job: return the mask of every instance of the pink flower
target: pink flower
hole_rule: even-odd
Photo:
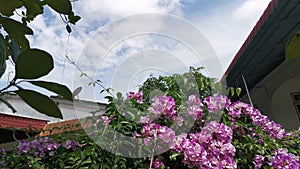
[[[174,140],[175,136],[175,132],[171,129],[166,126],[162,126],[158,131],[158,137],[164,141],[166,143],[170,143]]]
[[[167,118],[171,118],[176,114],[175,109],[175,102],[173,98],[169,96],[158,96],[160,97],[155,97],[152,99],[153,103],[151,105],[148,109],[149,112],[157,116],[159,116],[163,115]]]
[[[256,155],[254,159],[253,158],[254,169],[260,169],[264,162],[264,157],[260,155]]]
[[[154,169],[158,169],[162,166],[164,166],[164,164],[161,160],[160,162],[157,158],[155,159],[154,159],[152,164],[153,164]]]
[[[188,114],[196,120],[197,119],[202,117],[203,107],[202,100],[201,102],[200,98],[194,95],[190,95],[187,102],[188,106]]]
[[[132,92],[130,92],[125,95],[127,95],[127,99],[132,100],[136,100],[136,102],[142,104],[143,103],[143,99],[142,92],[140,91],[136,92],[138,93]]]
[[[112,121],[106,116],[102,116],[103,121],[104,119],[103,125],[107,125]]]
[[[231,103],[230,101],[227,97],[227,96],[220,95],[218,94],[214,94],[213,96],[209,96],[206,98],[205,98],[204,102],[207,106],[208,107],[208,111],[211,112],[215,113],[223,109],[228,107]]]

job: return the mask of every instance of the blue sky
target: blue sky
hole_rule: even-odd
[[[212,76],[220,78],[238,50],[267,6],[270,0],[112,0],[108,1],[102,0],[78,0],[73,6],[76,14],[80,15],[82,18],[76,26],[72,26],[73,31],[69,38],[69,44],[67,52],[68,56],[77,63],[80,68],[87,74],[95,79],[100,79],[105,87],[113,87],[118,91],[135,90],[140,83],[150,74],[159,75],[163,75],[187,71],[188,66],[205,66],[209,68],[204,73],[210,75],[212,69],[217,71],[212,73]],[[83,85],[83,90],[79,95],[81,99],[103,101],[102,95],[99,95],[100,88],[88,86],[89,80],[79,76],[80,74],[70,62],[65,59],[68,35],[65,30],[65,26],[58,15],[51,10],[46,9],[45,15],[37,17],[30,25],[34,30],[35,36],[29,37],[32,47],[41,48],[51,53],[55,61],[55,69],[47,76],[43,78],[45,80],[54,81],[66,84],[71,90]],[[129,32],[137,27],[142,26],[139,21],[126,23],[128,17],[144,13],[151,14],[159,14],[177,18],[187,22],[184,24],[194,26],[206,39],[210,44],[216,55],[214,59],[196,55],[193,49],[189,48],[182,39],[172,36],[168,36],[168,31],[163,34],[140,33],[136,32],[127,38],[117,39],[117,35],[112,33],[117,30],[121,35],[123,30]],[[178,31],[184,36],[189,37],[193,37],[190,31],[181,25],[169,25],[170,33]],[[8,73],[15,70],[11,65],[7,68],[6,73],[1,79],[1,84],[6,84],[8,77]],[[153,26],[159,32],[160,27],[166,29],[166,23],[161,23]],[[118,43],[114,43],[110,46],[104,46],[111,43],[112,39],[118,40]],[[111,35],[105,39],[101,37],[101,33]],[[94,49],[91,45],[93,39],[97,40]],[[105,57],[99,55],[106,52],[104,49],[107,49]],[[88,48],[91,56],[85,54]],[[203,45],[201,40],[198,39],[199,45]],[[146,66],[151,64],[151,68]],[[216,62],[220,64],[216,66]]]

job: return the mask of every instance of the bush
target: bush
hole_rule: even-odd
[[[106,112],[101,117],[94,117],[94,127],[89,135],[81,134],[77,141],[63,140],[54,141],[49,138],[40,138],[30,141],[22,141],[14,151],[6,154],[1,150],[0,155],[5,159],[0,162],[0,166],[12,168],[144,168],[174,168],[178,169],[183,168],[286,168],[299,169],[300,139],[300,131],[287,132],[278,124],[270,120],[257,109],[250,105],[240,101],[232,102],[224,95],[215,92],[223,92],[219,84],[201,74],[199,69],[191,68],[189,72],[182,75],[175,75],[157,78],[151,77],[141,86],[139,92],[130,92],[125,96],[118,92],[117,98],[108,96],[109,103],[106,108]],[[132,138],[132,142],[126,141],[126,136]]]

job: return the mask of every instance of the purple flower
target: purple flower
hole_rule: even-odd
[[[235,147],[231,144],[232,132],[231,128],[222,124],[212,121],[207,126],[202,129],[202,131],[194,134],[190,134],[188,139],[186,134],[182,134],[176,137],[175,138],[174,143],[171,147],[172,150],[183,153],[184,157],[182,162],[186,164],[190,167],[195,167],[200,169],[205,168],[212,168],[210,169],[219,168],[238,168],[234,160],[234,156],[236,151]]]
[[[182,116],[178,115],[179,116],[173,116],[172,119],[174,122],[176,126],[182,126],[183,122],[184,122],[184,118]]]
[[[260,155],[256,155],[254,159],[253,158],[254,169],[260,169],[264,162],[264,157]]]
[[[166,126],[162,126],[158,131],[158,137],[164,141],[166,143],[170,143],[174,140],[175,136],[175,132],[171,129]]]
[[[153,103],[151,105],[148,109],[149,112],[157,116],[163,115],[167,118],[171,118],[176,114],[175,109],[175,102],[173,98],[169,96],[158,96],[160,97],[155,97],[152,99]]]
[[[4,149],[0,148],[0,158],[4,158],[6,154]]]
[[[295,154],[288,153],[287,150],[283,149],[277,149],[276,153],[275,151],[275,156],[269,158],[270,165],[274,167],[276,169],[284,169],[282,168],[291,169],[299,169],[300,167],[300,162],[299,157],[294,155]]]
[[[67,149],[73,149],[73,150],[80,145],[75,141],[73,140],[67,140],[66,142],[62,144],[63,147]]]
[[[142,92],[140,91],[136,93],[134,92],[130,92],[125,95],[127,95],[127,99],[132,100],[136,100],[136,102],[142,104],[143,103],[143,99]]]
[[[164,166],[164,164],[161,160],[160,162],[157,158],[155,159],[154,159],[152,164],[153,164],[154,169],[158,169],[162,166]]]
[[[140,123],[149,123],[150,121],[149,117],[145,116],[141,116],[140,119]]]
[[[112,121],[106,116],[102,116],[101,118],[104,120],[103,125],[110,125],[108,124]]]
[[[273,138],[282,139],[287,136],[287,134],[280,124],[275,123],[274,121],[270,121],[268,117],[264,115],[261,114],[259,110],[248,104],[239,101],[234,103],[233,103],[229,106],[226,108],[228,112],[228,113],[233,119],[234,120],[235,118],[239,118],[241,114],[243,114],[251,118],[252,120],[252,124],[256,125],[261,128],[268,133]]]
[[[211,112],[215,113],[223,109],[228,107],[231,103],[229,99],[228,100],[227,96],[219,95],[220,94],[215,94],[212,96],[208,96],[208,97],[204,99],[204,102],[207,106],[209,112]]]
[[[49,156],[53,156],[54,155],[54,151],[50,151],[49,154]]]
[[[188,106],[188,114],[196,120],[197,119],[202,117],[203,110],[203,106],[202,102],[200,98],[194,95],[190,95],[187,102]]]

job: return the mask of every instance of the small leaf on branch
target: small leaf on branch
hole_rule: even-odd
[[[53,101],[47,96],[31,90],[21,89],[14,92],[19,95],[26,103],[34,109],[41,113],[46,115],[49,116],[62,119],[62,115],[61,112],[57,106],[54,101]]]
[[[68,25],[66,25],[66,29],[68,33],[71,33],[72,31],[71,27]]]
[[[237,96],[240,96],[242,89],[238,87],[237,89],[236,87],[236,92]]]

